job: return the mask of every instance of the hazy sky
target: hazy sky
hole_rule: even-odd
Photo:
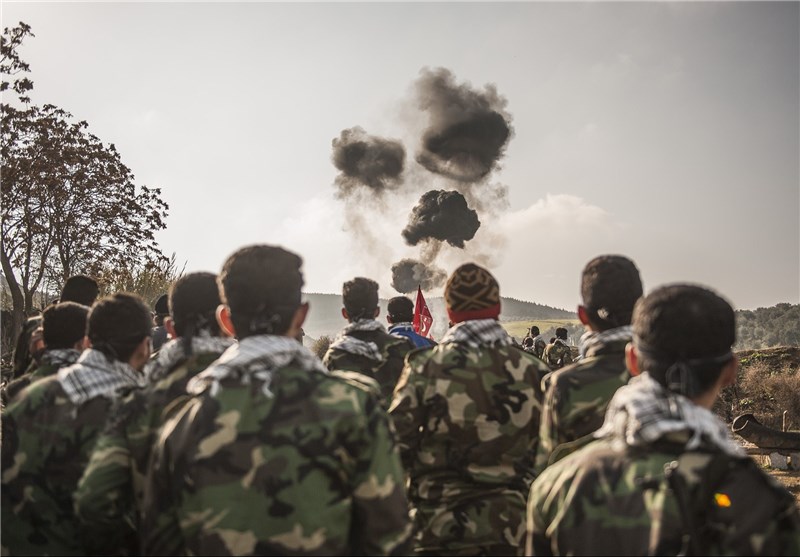
[[[360,274],[380,281],[382,296],[391,296],[390,264],[419,251],[404,244],[400,233],[421,190],[448,186],[444,180],[425,175],[413,160],[421,131],[419,113],[411,100],[411,87],[422,69],[443,67],[478,90],[491,83],[506,100],[514,131],[501,166],[489,182],[508,186],[509,208],[487,218],[465,250],[445,247],[438,262],[449,272],[461,261],[485,260],[501,283],[501,294],[573,310],[579,302],[579,281],[582,265],[599,253],[622,253],[637,261],[647,290],[665,282],[686,281],[710,285],[742,309],[800,300],[800,3],[359,3],[355,4],[27,3],[2,2],[2,26],[30,23],[36,36],[28,39],[20,52],[32,69],[33,103],[54,103],[89,123],[91,132],[117,147],[139,183],[161,188],[170,208],[167,230],[157,236],[164,250],[186,262],[186,269],[218,271],[227,255],[246,243],[278,243],[303,255],[308,292],[339,292],[342,281]],[[331,142],[344,129],[359,125],[369,133],[404,141],[413,188],[383,204],[366,202],[359,209],[371,232],[357,237],[335,193]]]

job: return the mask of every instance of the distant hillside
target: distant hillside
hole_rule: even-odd
[[[800,304],[779,303],[775,306],[753,310],[740,310],[736,311],[737,331],[737,341],[735,346],[736,350],[760,349],[778,346],[800,346]]]

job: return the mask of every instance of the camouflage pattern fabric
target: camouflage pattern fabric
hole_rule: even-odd
[[[558,369],[573,362],[572,353],[570,348],[562,339],[557,339],[554,343],[545,346],[542,358],[553,370]]]
[[[48,350],[43,353],[40,364],[31,371],[7,384],[0,392],[1,399],[4,407],[17,396],[22,390],[35,381],[56,374],[61,367],[73,364],[79,356],[80,352],[76,350],[66,349]]]
[[[75,495],[75,507],[78,517],[91,531],[110,535],[129,524],[139,524],[144,496],[144,480],[152,447],[157,439],[158,431],[173,407],[173,402],[182,397],[186,397],[186,385],[189,380],[205,369],[220,356],[222,351],[204,352],[198,350],[189,356],[180,355],[168,369],[154,377],[155,381],[143,389],[135,389],[117,403],[112,411],[106,428],[99,437]],[[129,549],[132,554],[139,551],[138,543]]]
[[[82,532],[73,511],[72,496],[89,458],[90,451],[105,421],[111,402],[108,397],[98,396],[79,406],[72,405],[55,375],[32,383],[4,412],[2,423],[2,541],[4,554],[19,555],[83,555],[90,552],[117,554],[114,545],[103,546],[103,540]]]
[[[254,371],[256,363],[233,369],[211,381],[216,368],[210,368],[189,386],[196,393],[164,427],[153,454],[146,485],[142,534],[145,555],[180,554],[383,555],[407,553],[410,540],[410,526],[403,484],[403,473],[390,422],[378,399],[359,383],[320,370],[306,368],[293,362],[264,374]]]
[[[413,510],[416,552],[424,554],[514,554],[523,545],[526,495],[532,478],[542,399],[541,380],[549,370],[542,361],[507,343],[494,346],[473,347],[443,340],[437,347],[415,350],[409,354],[390,411],[398,432],[402,456],[409,478],[409,497]]]
[[[380,384],[384,402],[388,406],[403,368],[405,355],[413,349],[413,344],[408,339],[395,336],[381,330],[370,331],[352,331],[347,334],[361,341],[375,343],[382,359],[377,360],[332,347],[328,351],[324,356],[323,363],[330,371],[339,370],[354,371],[375,379]]]
[[[584,358],[573,364],[552,373],[545,380],[545,396],[542,414],[535,470],[540,473],[547,465],[565,456],[580,444],[571,443],[594,432],[602,426],[607,406],[617,389],[628,382],[629,376],[624,359],[626,340],[618,340],[613,342],[595,345],[588,350]]]
[[[751,458],[733,458],[712,447],[688,452],[682,451],[688,435],[681,438],[679,433],[646,448],[613,449],[610,440],[599,440],[549,467],[534,481],[529,500],[526,551],[527,555],[796,555],[800,554],[800,517],[792,496],[774,480],[759,469]]]

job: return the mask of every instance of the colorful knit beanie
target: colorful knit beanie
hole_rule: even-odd
[[[497,318],[500,312],[500,299],[498,282],[489,271],[472,263],[468,263],[457,268],[450,277],[447,282],[444,293],[447,311],[451,322],[455,323],[470,320]]]

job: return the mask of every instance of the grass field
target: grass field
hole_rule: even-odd
[[[558,327],[566,327],[571,328],[578,327],[582,327],[578,319],[554,319],[552,320],[514,321],[501,323],[508,333],[513,336],[522,339],[526,334],[528,329],[534,325],[538,327],[542,333]]]

